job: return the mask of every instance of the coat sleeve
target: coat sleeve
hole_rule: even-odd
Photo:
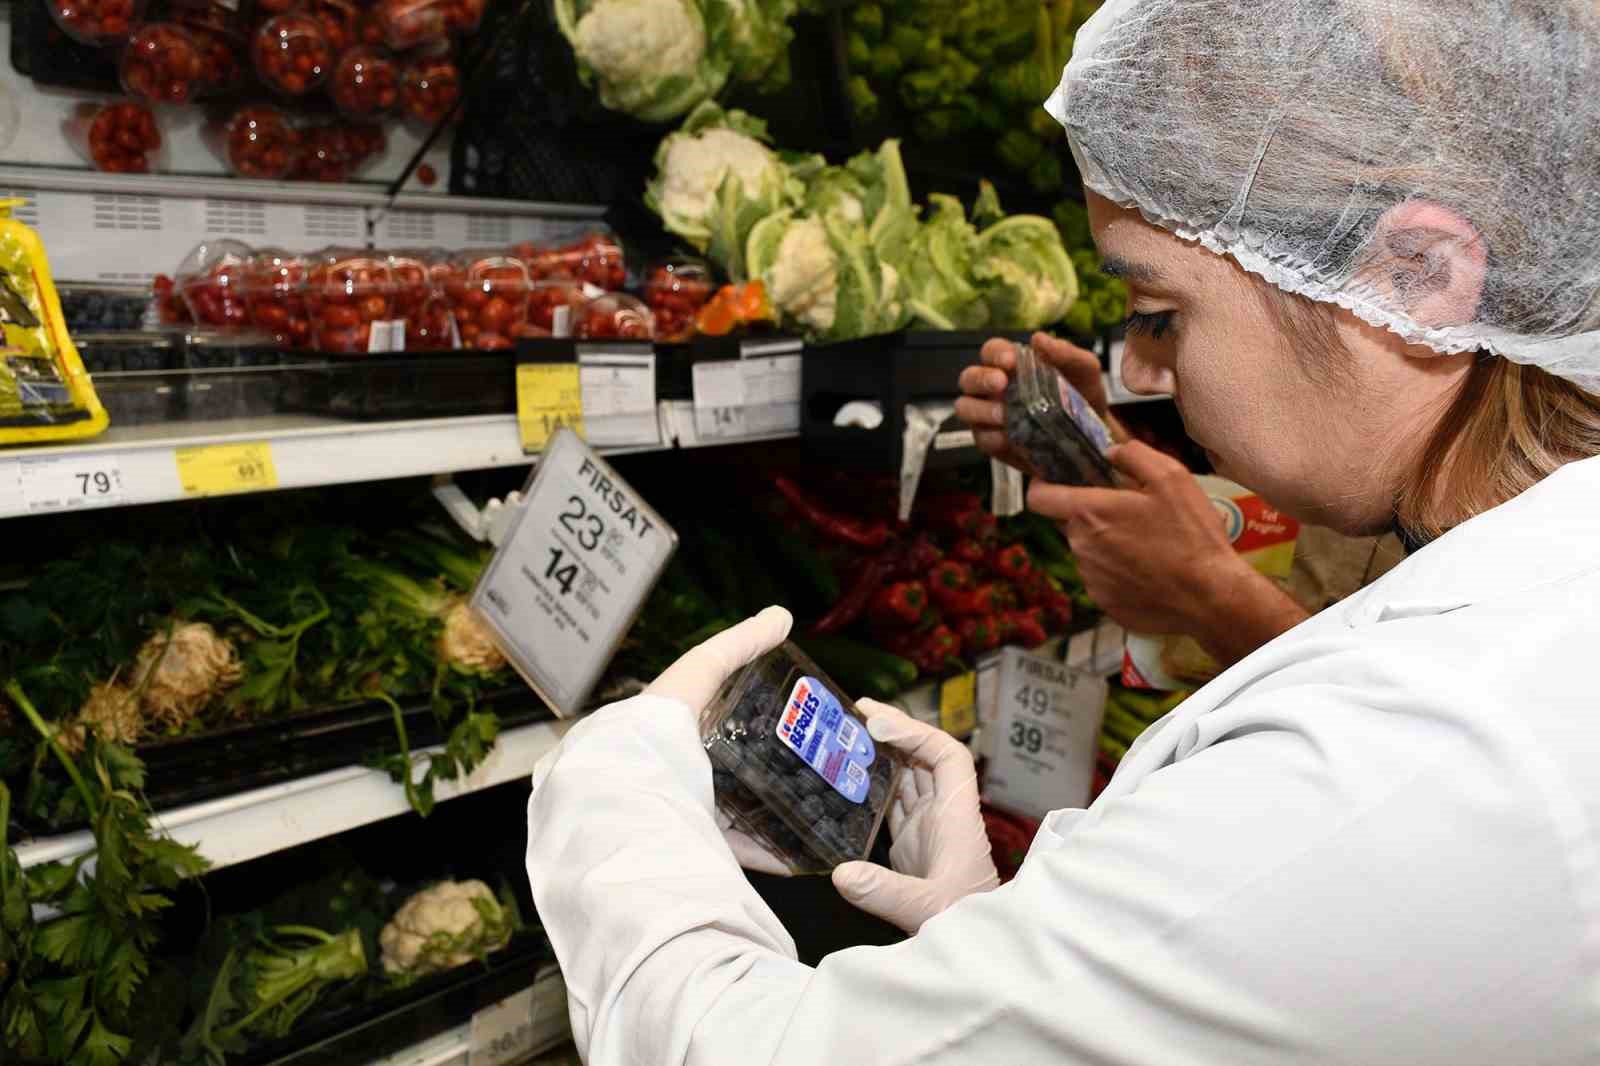
[[[1569,853],[1551,823],[1549,790],[1528,784],[1538,758],[1452,716],[1364,701],[1328,684],[1275,686],[1187,730],[1181,757],[1084,814],[1060,837],[1047,828],[1014,883],[955,905],[903,945],[843,950],[812,970],[795,963],[790,940],[738,871],[713,822],[709,772],[685,708],[630,700],[578,726],[538,778],[530,809],[529,869],[536,900],[569,981],[574,1025],[590,1066],[1050,1063],[1055,1064],[1401,1064],[1576,1061],[1597,1021],[1577,992],[1595,979],[1592,920],[1575,899]]]

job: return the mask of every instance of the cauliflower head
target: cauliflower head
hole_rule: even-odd
[[[820,333],[833,328],[837,310],[837,262],[822,219],[813,217],[796,221],[787,227],[766,281],[773,301],[785,315]]]
[[[220,695],[243,678],[243,671],[235,646],[207,624],[178,622],[171,630],[154,633],[137,652],[130,688],[139,694],[140,706],[146,718],[180,729]]]
[[[773,151],[750,136],[727,127],[712,127],[696,135],[674,137],[668,146],[662,170],[661,206],[664,214],[686,219],[703,219],[709,214],[724,179],[730,174],[736,178],[747,199],[762,198],[770,182],[781,182],[783,177],[779,160]]]
[[[493,641],[487,628],[462,596],[453,596],[443,619],[443,627],[438,644],[439,655],[449,665],[477,674],[490,674],[506,669],[507,661]]]
[[[501,949],[510,941],[516,922],[485,883],[479,880],[444,881],[411,895],[385,926],[379,936],[383,967],[389,976],[408,980],[457,967]]]
[[[599,0],[577,17],[575,0],[557,0],[557,16],[563,32],[570,41],[586,75],[598,79],[601,102],[607,107],[651,122],[673,119],[720,91],[728,77],[730,63],[708,56],[706,29],[701,10],[695,0]]]

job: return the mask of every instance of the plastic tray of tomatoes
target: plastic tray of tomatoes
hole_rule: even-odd
[[[305,306],[311,321],[311,347],[326,354],[363,355],[397,349],[395,304],[396,284],[387,256],[365,250],[332,248],[315,255],[307,271],[304,289]],[[398,336],[403,344],[404,326],[401,322]]]
[[[514,338],[525,334],[532,285],[526,267],[519,258],[497,251],[463,253],[453,259],[443,274],[443,290],[450,304],[463,348],[489,351],[506,350],[514,346]]]

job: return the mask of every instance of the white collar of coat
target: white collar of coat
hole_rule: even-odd
[[[1335,607],[1349,627],[1412,617],[1444,613],[1600,568],[1600,456],[1568,464],[1516,498],[1474,518],[1416,552],[1383,578]]]

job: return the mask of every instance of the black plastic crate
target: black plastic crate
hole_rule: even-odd
[[[284,409],[356,419],[430,418],[515,413],[515,357],[512,353],[468,352],[445,352],[433,354],[375,355],[348,358],[332,357],[302,366],[291,376],[279,401]]]
[[[913,331],[885,335],[825,346],[807,347],[803,358],[801,402],[802,437],[812,453],[834,461],[896,472],[902,464],[906,404],[931,401],[953,401],[959,394],[959,375],[964,368],[977,362],[981,346],[996,333]],[[983,457],[971,440],[951,436],[935,444],[928,454],[926,469],[942,469],[969,465]],[[834,426],[834,414],[849,401],[874,402],[882,411],[882,423],[873,429]],[[953,416],[940,427],[940,433],[960,433],[967,427]],[[1027,334],[998,334],[1025,341]]]

